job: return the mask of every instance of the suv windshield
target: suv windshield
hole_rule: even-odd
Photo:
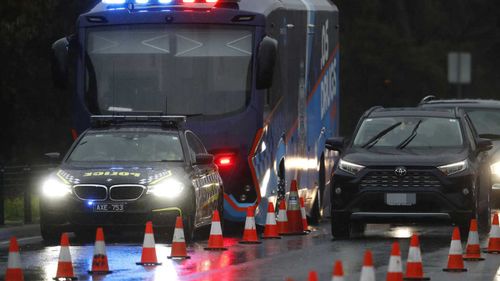
[[[471,120],[478,134],[482,137],[494,139],[500,139],[500,111],[497,109],[468,109],[467,113]]]
[[[410,148],[455,147],[461,147],[463,144],[463,140],[459,122],[457,119],[430,117],[380,117],[378,118],[369,118],[364,120],[354,140],[353,146],[369,148],[375,146],[379,147],[406,148]]]
[[[154,162],[175,161],[184,161],[183,152],[178,133],[158,133],[144,132],[122,131],[115,131],[111,132],[89,132],[81,139],[72,152],[68,159],[69,162]]]

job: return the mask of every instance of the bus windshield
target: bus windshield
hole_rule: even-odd
[[[251,66],[253,50],[253,31],[248,28],[216,26],[180,25],[135,25],[131,26],[97,27],[88,29],[86,43],[86,100],[91,112],[95,114],[108,114],[116,112],[158,112],[183,115],[220,115],[240,111],[246,107],[251,87]]]

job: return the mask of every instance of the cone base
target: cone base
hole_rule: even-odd
[[[211,251],[225,251],[229,249],[225,248],[213,248],[205,247],[204,250]]]
[[[432,279],[429,277],[404,277],[403,280],[412,280],[414,281],[421,280],[423,281]]]
[[[68,280],[78,280],[78,278],[76,277],[55,277],[51,279],[56,280],[65,280],[63,281]]]
[[[167,256],[168,259],[174,259],[172,260],[179,259],[189,259],[192,257],[188,256]]]
[[[285,236],[291,236],[302,235],[306,235],[309,233],[305,231],[301,231],[303,232],[296,232],[290,233],[292,232],[286,233],[279,233],[280,235]]]
[[[282,239],[282,237],[278,236],[262,236],[261,239]]]
[[[448,272],[467,272],[467,269],[465,268],[459,269],[461,268],[454,269],[456,268],[444,268],[443,271]]]
[[[259,241],[239,241],[240,244],[260,244],[263,242]]]
[[[466,261],[482,261],[486,259],[482,257],[465,257],[464,255],[463,260]]]
[[[162,265],[162,263],[154,262],[144,262],[146,263],[140,262],[136,262],[136,265],[149,266],[157,266]]]
[[[104,275],[112,273],[112,271],[88,271],[89,274],[102,275]]]

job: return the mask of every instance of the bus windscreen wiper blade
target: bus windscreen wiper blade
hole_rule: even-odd
[[[416,133],[418,128],[422,122],[422,120],[419,120],[413,129],[409,137],[404,140],[398,145],[397,146],[398,149],[402,149],[405,147],[416,137],[417,133]]]
[[[370,148],[377,143],[379,139],[391,131],[395,128],[402,124],[402,122],[398,122],[386,128],[378,133],[370,139],[363,145],[360,147],[365,148],[367,147]]]

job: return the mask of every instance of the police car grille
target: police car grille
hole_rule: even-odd
[[[107,190],[105,186],[99,185],[93,185],[90,184],[86,185],[75,185],[74,188],[74,192],[77,197],[83,200],[105,200],[107,196]]]
[[[388,171],[375,171],[367,173],[362,179],[360,183],[360,188],[405,188],[413,187],[434,188],[438,188],[442,186],[438,178],[430,172],[424,171],[408,171],[406,175],[402,177],[396,175],[392,169]]]
[[[144,192],[145,188],[144,186],[140,185],[116,185],[110,187],[109,194],[110,199],[116,201],[127,201],[136,200],[140,198]]]

